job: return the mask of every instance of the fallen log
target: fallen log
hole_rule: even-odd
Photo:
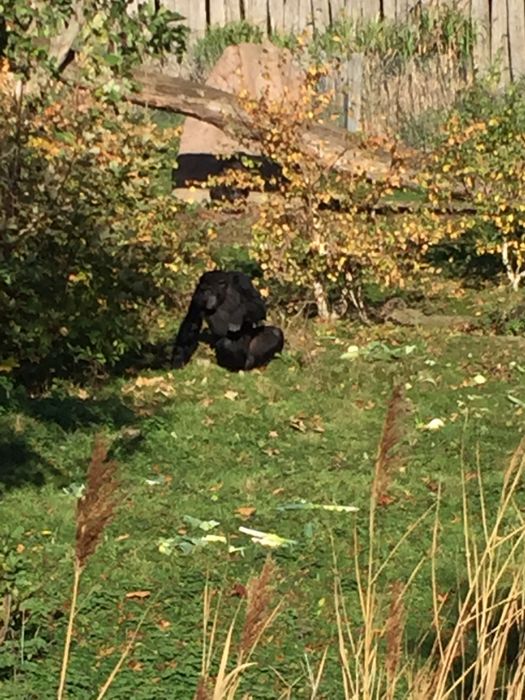
[[[136,83],[136,90],[127,94],[126,99],[136,104],[179,113],[212,124],[237,140],[243,140],[256,147],[257,143],[253,127],[253,120],[234,95],[223,91],[177,77],[165,75],[153,70],[141,68],[136,70],[133,77]],[[373,148],[363,146],[361,137],[337,126],[312,122],[305,125],[302,135],[303,146],[305,155],[316,159],[322,166],[339,172],[366,173],[369,178],[380,180],[386,178],[390,171],[392,158],[391,154],[381,147]]]

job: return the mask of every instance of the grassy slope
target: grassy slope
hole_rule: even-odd
[[[26,629],[26,653],[33,635],[50,640],[43,657],[17,662],[18,680],[0,684],[0,698],[52,698],[56,684],[71,571],[74,500],[56,486],[82,481],[93,434],[100,429],[112,438],[119,436],[114,450],[120,464],[124,503],[101,548],[86,569],[69,678],[74,699],[91,698],[115,662],[119,650],[149,602],[125,597],[128,592],[148,590],[154,600],[133,655],[111,691],[112,698],[191,698],[199,674],[202,594],[206,579],[225,592],[222,617],[225,628],[239,601],[228,593],[261,567],[267,552],[236,531],[241,524],[297,539],[298,545],[274,552],[279,569],[278,592],[286,597],[285,609],[258,655],[260,670],[251,674],[250,689],[256,699],[276,698],[285,687],[270,666],[290,682],[300,678],[292,697],[305,697],[304,650],[317,655],[335,636],[332,599],[333,570],[330,537],[334,540],[353,619],[360,623],[355,604],[356,580],[352,571],[353,527],[363,538],[360,556],[365,557],[369,491],[375,452],[393,381],[411,384],[407,391],[413,410],[406,422],[405,461],[389,492],[395,500],[381,508],[378,546],[384,556],[403,533],[435,501],[437,482],[442,482],[441,541],[437,564],[440,588],[444,593],[462,580],[461,471],[472,472],[480,461],[490,505],[497,502],[503,469],[522,432],[522,409],[507,394],[525,402],[525,376],[509,363],[520,360],[522,344],[502,339],[390,328],[337,330],[320,326],[301,351],[293,348],[264,372],[231,375],[208,361],[205,348],[183,372],[141,375],[160,378],[167,397],[147,385],[125,394],[129,380],[115,380],[90,397],[57,395],[20,404],[1,418],[0,449],[3,469],[12,470],[15,483],[0,502],[0,521],[9,532],[15,523],[23,527],[21,559],[31,579],[40,581],[35,597],[41,627]],[[158,541],[182,530],[185,515],[221,521],[216,531],[231,536],[233,545],[245,545],[244,556],[227,554],[224,545],[214,544],[188,555],[159,553]],[[387,566],[383,581],[404,580],[431,545],[432,515]],[[376,337],[390,344],[417,344],[417,350],[401,360],[339,359],[349,343],[365,344]],[[430,624],[430,571],[424,566],[413,590],[408,634],[412,644]],[[316,511],[277,511],[279,505],[301,498],[327,503],[355,504],[362,509],[356,516]],[[342,697],[333,647],[323,688],[326,697]],[[445,421],[445,428],[432,434],[417,427],[438,416]],[[246,523],[234,511],[242,505],[257,508]],[[38,489],[30,484],[37,467],[47,482]],[[168,478],[162,485],[150,486],[144,480],[161,474]],[[488,379],[482,386],[473,382],[477,373]],[[293,334],[292,345],[301,345],[300,333]],[[140,429],[140,435],[129,436],[129,427]],[[16,439],[17,451],[7,450]]]

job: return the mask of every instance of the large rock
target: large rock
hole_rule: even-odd
[[[238,96],[244,94],[253,99],[258,99],[266,95],[271,102],[288,101],[298,98],[301,86],[304,80],[304,73],[295,63],[289,50],[279,48],[267,42],[263,44],[244,43],[227,47],[213,68],[206,82],[207,85]],[[225,135],[220,129],[192,118],[187,118],[184,125],[179,150],[180,154],[201,153],[228,156],[243,150],[243,146]]]
[[[209,75],[205,85],[239,96],[245,95],[252,99],[266,98],[272,102],[297,100],[304,80],[304,73],[294,61],[291,53],[267,42],[263,44],[244,43],[227,47]],[[217,127],[189,117],[184,124],[179,150],[178,167],[173,174],[174,184],[181,188],[189,181],[203,182],[211,175],[216,175],[228,168],[240,167],[239,155],[255,156],[254,161],[263,180],[267,182],[280,176],[280,169],[276,164],[263,157],[255,144],[240,143],[225,134]]]

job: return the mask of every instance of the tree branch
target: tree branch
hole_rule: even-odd
[[[65,29],[61,34],[50,39],[49,56],[55,59],[59,69],[62,67],[77,36],[83,23],[84,17],[84,0],[78,0],[73,4],[72,13],[69,23]]]
[[[142,68],[135,71],[134,78],[138,86],[138,90],[127,95],[126,99],[136,104],[179,113],[212,124],[234,139],[257,143],[251,126],[252,120],[233,94],[176,77],[164,75],[159,72]],[[364,172],[372,179],[384,179],[390,171],[391,155],[383,149],[366,149],[360,146],[360,137],[336,126],[315,123],[305,126],[302,136],[305,154],[333,170],[353,173]]]

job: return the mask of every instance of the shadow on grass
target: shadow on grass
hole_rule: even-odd
[[[13,430],[5,427],[0,429],[0,495],[5,491],[25,485],[31,485],[37,487],[43,486],[49,478],[55,478],[59,477],[59,472],[32,447],[23,435],[19,435]]]
[[[60,392],[43,397],[29,397],[22,387],[16,387],[8,397],[4,396],[1,405],[3,415],[0,421],[0,494],[4,491],[27,485],[39,488],[49,482],[64,486],[70,479],[70,475],[61,469],[59,463],[54,464],[45,456],[49,450],[40,450],[39,445],[61,444],[65,437],[64,433],[80,431],[85,435],[93,434],[101,429],[119,430],[122,434],[115,440],[115,446],[126,447],[129,451],[135,449],[139,442],[140,430],[136,429],[137,417],[134,411],[117,396],[99,399],[70,396]],[[127,436],[128,431],[133,439]]]
[[[117,398],[99,399],[82,399],[75,397],[58,397],[51,396],[37,399],[25,399],[20,407],[24,414],[28,415],[40,421],[54,423],[65,431],[71,431],[90,426],[110,426],[116,428],[121,428],[133,424],[136,420],[135,414],[127,405]]]

